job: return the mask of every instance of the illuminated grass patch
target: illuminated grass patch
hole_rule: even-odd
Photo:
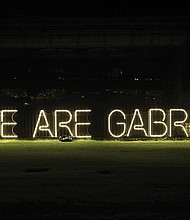
[[[57,140],[37,140],[33,141],[7,140],[1,140],[0,145],[0,204],[20,204],[21,200],[24,204],[51,204],[56,207],[66,206],[70,205],[74,211],[78,209],[82,206],[83,210],[88,207],[93,207],[108,216],[109,211],[108,207],[113,207],[113,211],[115,216],[122,212],[124,216],[130,213],[133,216],[137,209],[136,206],[140,210],[141,214],[150,216],[156,213],[161,213],[165,216],[174,211],[176,216],[180,216],[181,212],[188,213],[187,205],[190,198],[190,193],[189,189],[190,183],[190,141],[136,141],[132,142],[126,141],[103,141],[79,140],[67,143],[61,142]],[[100,210],[100,207],[107,207],[107,214]],[[130,206],[130,210],[125,208]]]

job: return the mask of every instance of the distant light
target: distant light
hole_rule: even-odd
[[[60,76],[59,75],[58,80],[65,80],[65,78]]]
[[[25,101],[24,106],[29,106],[29,104],[30,103],[26,102]]]
[[[113,91],[114,94],[117,94],[121,92],[114,90],[116,91]]]
[[[145,78],[145,81],[152,81],[154,79],[150,78]]]

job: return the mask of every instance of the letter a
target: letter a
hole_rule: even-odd
[[[129,137],[132,127],[133,127],[134,130],[142,130],[144,133],[146,137],[147,135],[147,133],[145,129],[143,128],[144,124],[140,113],[139,109],[135,109],[131,123],[127,134],[127,137]],[[134,123],[136,116],[139,118],[140,122],[140,124],[134,124]]]
[[[48,131],[51,137],[54,137],[52,133],[48,127],[49,127],[49,124],[44,110],[41,110],[39,114],[37,122],[35,128],[33,135],[33,138],[37,137],[36,136],[37,131],[39,128],[39,131]],[[45,125],[40,125],[41,121],[41,119],[42,117],[45,121]]]

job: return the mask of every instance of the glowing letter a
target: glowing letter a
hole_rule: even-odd
[[[135,109],[131,123],[127,134],[127,136],[128,138],[133,127],[134,130],[140,130],[144,132],[145,136],[147,136],[147,133],[145,129],[143,128],[144,124],[140,113],[139,109]],[[134,124],[135,118],[138,117],[140,121],[140,124]]]
[[[40,131],[48,131],[51,137],[53,137],[53,135],[49,128],[48,129],[49,125],[49,124],[44,110],[41,110],[39,114],[37,122],[35,128],[33,135],[33,138],[35,138],[38,128]],[[41,119],[43,117],[45,121],[45,125],[40,125]]]

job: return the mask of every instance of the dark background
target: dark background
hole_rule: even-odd
[[[59,102],[63,100],[68,103],[78,103],[82,102],[90,106],[95,99],[99,104],[112,101],[115,105],[123,105],[130,107],[142,106],[147,107],[152,106],[170,107],[189,106],[189,84],[190,80],[189,73],[189,7],[181,2],[169,2],[159,1],[155,2],[129,1],[112,3],[92,1],[85,3],[69,1],[35,2],[18,1],[13,3],[8,2],[0,8],[0,52],[1,74],[0,87],[2,102],[31,102],[36,103],[44,101]]]

